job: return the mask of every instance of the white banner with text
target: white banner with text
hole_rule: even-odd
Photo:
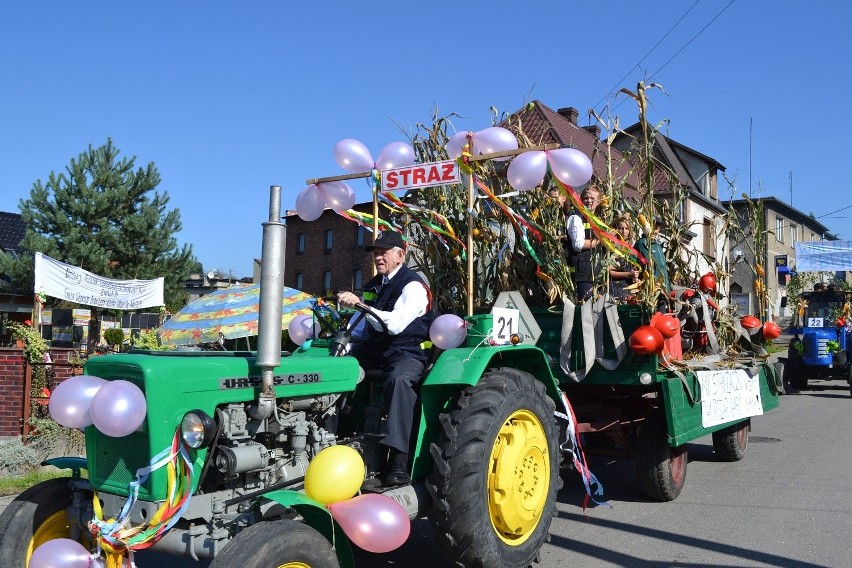
[[[85,305],[113,309],[130,310],[164,305],[164,278],[160,277],[152,280],[118,280],[102,277],[77,267],[66,264],[37,252],[35,256],[35,293],[43,293],[49,296]]]
[[[695,371],[701,386],[702,426],[706,428],[732,421],[763,414],[763,410],[760,391],[760,380],[758,375],[750,376],[744,369],[726,369],[714,371]]]

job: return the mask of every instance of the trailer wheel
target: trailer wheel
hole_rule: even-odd
[[[476,385],[466,388],[459,395],[451,411],[438,416],[443,429],[440,443],[433,443],[430,449],[434,462],[434,469],[426,484],[433,498],[429,518],[436,525],[438,542],[446,554],[458,565],[482,567],[525,567],[539,559],[540,548],[549,537],[549,528],[556,511],[556,494],[560,486],[558,435],[554,414],[555,405],[547,395],[543,384],[528,373],[509,368],[487,371]]]
[[[744,457],[748,443],[749,421],[744,419],[744,421],[727,427],[712,433],[712,437],[714,450],[718,459],[722,461],[731,462],[739,461]]]
[[[672,501],[679,495],[685,483],[688,458],[686,446],[671,447],[668,442],[668,437],[665,416],[661,414],[655,414],[648,417],[639,429],[637,440],[637,456],[636,465],[638,478],[641,488],[650,498],[661,501]]]
[[[243,568],[339,568],[338,559],[329,542],[318,531],[303,523],[291,519],[256,523],[236,535],[211,562],[210,568],[228,568],[236,566]]]
[[[72,504],[73,491],[69,484],[70,478],[56,478],[35,485],[24,491],[9,504],[0,516],[0,566],[27,566],[34,550],[47,541],[60,538],[71,538],[71,525],[65,511]],[[89,533],[84,529],[80,529],[80,543],[89,549],[91,542],[83,539]],[[91,503],[91,492],[85,497],[85,503]]]

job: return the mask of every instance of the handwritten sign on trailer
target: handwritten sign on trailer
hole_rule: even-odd
[[[763,410],[760,392],[759,375],[750,376],[744,369],[727,369],[715,371],[695,371],[701,386],[702,418],[702,427],[709,427],[740,419],[763,414]]]
[[[459,168],[455,161],[442,161],[438,162],[419,164],[385,170],[382,171],[382,191],[387,192],[408,189],[422,188],[435,186],[456,184],[460,182]]]

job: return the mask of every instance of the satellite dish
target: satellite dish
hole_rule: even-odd
[[[216,273],[214,273],[216,272],[212,270],[207,273],[207,277],[208,279],[212,279],[215,278]]]

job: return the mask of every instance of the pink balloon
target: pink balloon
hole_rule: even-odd
[[[462,154],[464,146],[468,143],[468,135],[471,134],[467,131],[459,132],[450,137],[446,145],[446,149],[449,159],[454,160],[459,158]]]
[[[309,315],[298,315],[291,320],[288,326],[288,332],[291,340],[297,345],[301,345],[307,340],[317,336],[321,329],[319,323],[314,320],[313,316]]]
[[[46,541],[34,550],[29,562],[29,568],[88,568],[91,563],[91,554],[83,545],[76,541],[66,538],[59,538]]]
[[[414,151],[411,145],[407,143],[398,141],[387,144],[381,151],[375,165],[376,169],[383,170],[411,165],[415,163],[415,156]]]
[[[97,392],[107,381],[99,377],[86,375],[79,375],[68,379],[59,384],[51,393],[48,406],[50,414],[54,420],[63,426],[70,428],[83,428],[93,423],[91,415],[91,407],[92,399]]]
[[[499,127],[491,127],[474,133],[473,138],[473,148],[475,154],[486,154],[516,149],[518,148],[518,143],[514,134],[505,128]],[[501,161],[508,160],[509,157],[495,159],[495,161]]]
[[[94,425],[101,432],[112,437],[124,437],[137,430],[143,424],[147,410],[145,397],[139,387],[126,380],[109,381],[99,389],[92,399],[91,412]]]
[[[304,220],[309,222],[318,219],[322,214],[325,207],[325,200],[317,185],[312,184],[303,189],[297,197],[295,205],[298,216]]]
[[[549,151],[547,155],[549,163],[555,177],[564,183],[573,187],[577,187],[587,183],[591,178],[593,173],[593,169],[591,161],[584,153],[576,149],[570,148],[561,148]]]
[[[435,319],[430,328],[430,338],[433,344],[441,349],[451,349],[460,346],[464,341],[467,335],[467,330],[465,322],[459,317],[453,314],[444,314]]]
[[[328,505],[332,516],[352,542],[364,550],[375,553],[389,552],[401,546],[407,539],[410,533],[410,521],[407,514],[401,505],[391,498],[378,493],[367,493],[353,498]]]
[[[547,157],[544,151],[529,151],[515,157],[510,164],[507,171],[507,178],[511,187],[518,191],[527,191],[539,186],[542,182],[547,169]]]
[[[374,161],[367,147],[360,141],[353,139],[343,139],[336,144],[334,150],[335,161],[344,169],[353,173],[358,173],[372,170],[374,166]]]
[[[355,203],[355,193],[348,185],[342,182],[325,182],[317,186],[324,199],[326,205],[332,209],[339,212],[351,209]]]

